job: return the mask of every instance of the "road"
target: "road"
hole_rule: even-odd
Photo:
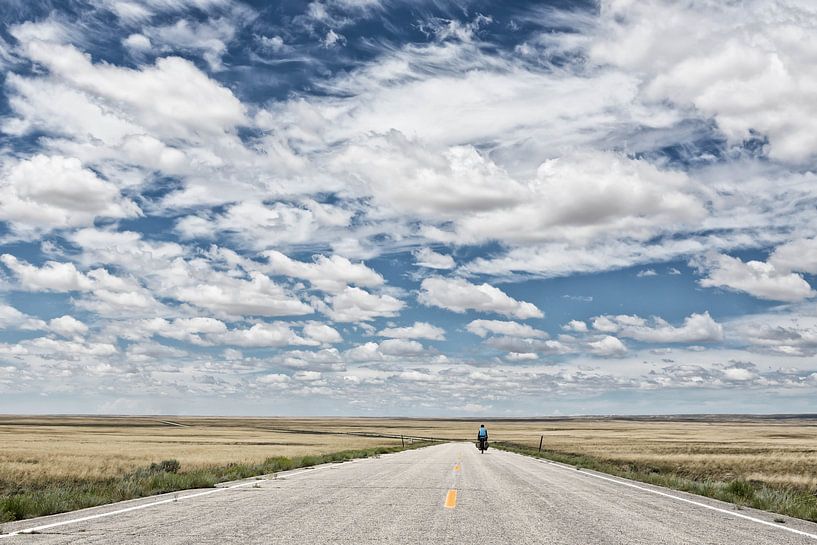
[[[229,543],[254,544],[501,544],[608,545],[621,544],[760,545],[817,544],[817,525],[785,517],[785,523],[774,522],[776,516],[686,494],[495,450],[482,455],[469,443],[453,443],[351,462],[289,472],[274,479],[240,482],[217,489],[185,492],[4,525],[0,545],[25,544],[204,544]],[[34,534],[14,534],[30,528],[40,528]]]

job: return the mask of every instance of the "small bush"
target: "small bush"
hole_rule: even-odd
[[[178,473],[181,467],[181,465],[177,460],[173,459],[165,460],[158,463],[152,463],[149,468],[149,471],[155,473]]]
[[[292,459],[282,456],[273,457],[267,458],[264,462],[265,473],[273,473],[293,469],[294,465]]]
[[[747,501],[752,500],[755,495],[755,490],[751,483],[741,479],[730,481],[724,490],[731,496],[738,500]]]

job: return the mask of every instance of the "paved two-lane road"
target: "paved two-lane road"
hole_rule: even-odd
[[[760,545],[817,544],[817,525],[787,518],[785,524],[775,523],[773,515],[751,510],[737,510],[731,505],[494,450],[481,455],[472,444],[457,443],[430,447],[371,459],[292,472],[279,478],[247,483],[221,490],[191,491],[168,497],[146,499],[69,514],[5,525],[0,544],[203,544],[230,543],[253,544],[400,544],[503,544],[608,545],[619,544]],[[40,528],[36,533],[11,535],[18,530]]]

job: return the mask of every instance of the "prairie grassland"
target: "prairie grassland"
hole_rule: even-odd
[[[272,456],[286,456],[319,455],[343,450],[400,445],[400,440],[350,436],[286,433],[269,430],[271,420],[237,419],[185,419],[93,417],[0,417],[0,481],[35,482],[39,480],[72,479],[95,479],[116,477],[161,460],[174,459],[180,461],[183,471],[234,463],[258,463]]]
[[[352,418],[41,417],[0,417],[0,521],[26,517],[184,488],[211,486],[217,482],[316,463],[371,455],[401,446],[400,439],[364,435],[398,435],[456,440],[473,440],[480,421],[464,420]],[[502,443],[509,449],[807,519],[817,520],[817,418],[710,417],[644,419],[586,418],[527,420],[484,419],[494,444]],[[181,463],[178,473],[157,472],[149,466],[170,458]],[[540,436],[544,436],[542,453],[537,452]]]
[[[336,420],[294,419],[281,420],[277,426],[294,429],[403,434],[452,439],[473,439],[480,423],[486,423],[493,442],[508,442],[538,448],[540,436],[544,436],[543,448],[548,451],[586,456],[602,461],[642,466],[649,469],[669,471],[685,477],[718,480],[742,479],[776,485],[790,486],[813,492],[817,489],[817,418],[791,418],[702,416],[682,419],[670,418],[617,419],[613,418],[572,418],[548,420],[502,420],[466,421],[462,420],[340,419]]]
[[[51,514],[182,489],[212,487],[217,483],[327,462],[334,462],[392,452],[401,448],[401,439],[276,431],[269,429],[271,420],[243,419],[194,419],[51,417],[0,417],[0,522]]]
[[[474,438],[479,422],[463,420],[434,420],[359,418],[190,418],[132,417],[0,417],[0,481],[72,478],[112,478],[151,463],[171,458],[179,460],[183,470],[233,463],[257,463],[271,456],[298,456],[323,454],[349,449],[400,445],[399,439],[342,434],[375,434],[416,436],[458,440]],[[603,461],[633,464],[670,471],[687,477],[726,480],[738,478],[817,491],[817,419],[700,418],[683,421],[675,420],[568,419],[556,420],[485,420],[493,440],[538,447],[540,436],[544,436],[543,447],[549,451],[587,456]]]

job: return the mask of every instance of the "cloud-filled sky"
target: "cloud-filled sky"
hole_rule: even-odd
[[[0,412],[497,416],[571,414],[721,412],[813,412],[817,375],[817,8],[811,0],[623,0],[530,2],[355,0],[248,2],[236,0],[5,0],[0,19]]]

